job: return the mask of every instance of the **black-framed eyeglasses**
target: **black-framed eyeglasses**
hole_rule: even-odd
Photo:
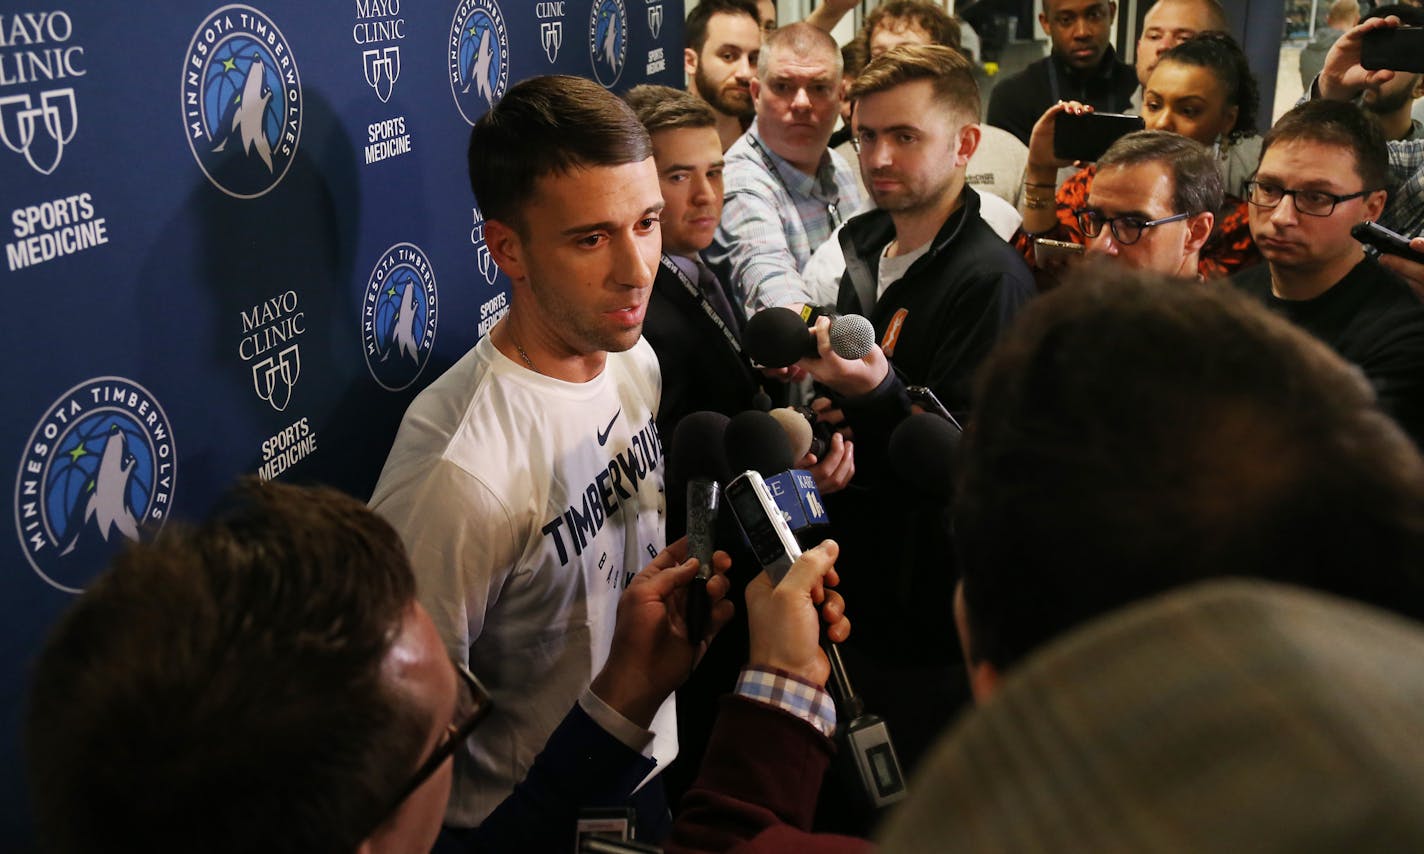
[[[1252,180],[1246,182],[1247,202],[1258,207],[1273,209],[1287,196],[1291,196],[1296,210],[1300,214],[1318,217],[1329,217],[1337,205],[1343,202],[1368,195],[1376,190],[1366,189],[1350,194],[1335,194],[1319,190],[1297,189],[1287,189],[1271,183]]]
[[[455,662],[458,692],[456,706],[443,741],[438,744],[430,755],[419,767],[409,781],[402,789],[392,805],[392,810],[407,798],[438,770],[442,764],[454,754],[493,707],[492,698],[476,676],[462,664]]]
[[[1119,245],[1131,245],[1139,240],[1146,229],[1188,218],[1192,214],[1186,213],[1179,213],[1153,220],[1144,220],[1138,216],[1128,214],[1115,217],[1105,217],[1100,210],[1086,208],[1073,211],[1080,229],[1086,237],[1095,238],[1101,234],[1104,226],[1108,227]]]

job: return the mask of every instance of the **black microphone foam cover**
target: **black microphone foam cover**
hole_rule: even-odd
[[[837,317],[832,321],[829,332],[831,349],[841,358],[852,361],[862,359],[869,355],[875,346],[875,334],[873,325],[866,317],[851,314]]]
[[[697,478],[726,482],[730,477],[725,438],[730,419],[722,413],[710,411],[696,411],[682,418],[674,429],[667,456],[667,479],[669,483],[683,484]]]
[[[798,313],[786,307],[771,307],[758,312],[749,318],[743,330],[742,342],[745,352],[756,362],[769,368],[778,368],[790,366],[803,357],[816,355],[814,339]]]
[[[782,426],[769,413],[748,409],[729,420],[725,434],[726,458],[734,477],[749,469],[766,476],[790,469],[795,463],[790,442]]]
[[[896,426],[888,441],[887,454],[889,465],[896,475],[907,487],[929,498],[947,503],[952,496],[955,471],[955,453],[961,434],[957,427],[938,415],[930,413],[914,413]]]

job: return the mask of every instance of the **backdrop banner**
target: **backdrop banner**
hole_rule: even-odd
[[[8,369],[0,412],[0,458],[13,474],[13,529],[0,577],[0,686],[0,837],[27,850],[31,842],[21,743],[26,684],[47,630],[124,542],[152,538],[170,519],[199,518],[240,475],[328,483],[367,499],[410,399],[478,341],[508,309],[508,285],[484,245],[482,216],[467,184],[466,150],[470,126],[518,80],[549,73],[583,75],[618,93],[645,81],[681,87],[682,0],[394,0],[116,3],[97,0],[6,0],[0,7],[0,208],[5,217],[2,289],[15,310],[1,344]]]

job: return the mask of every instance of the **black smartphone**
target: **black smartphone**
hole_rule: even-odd
[[[1424,254],[1410,248],[1409,240],[1401,235],[1372,221],[1365,221],[1354,226],[1351,230],[1352,237],[1366,246],[1371,247],[1384,254],[1396,255],[1424,265]]]
[[[923,411],[940,416],[945,419],[962,432],[963,428],[935,394],[929,387],[920,385],[911,385],[906,387],[906,392],[912,403],[920,406]]]
[[[1361,67],[1370,70],[1384,69],[1407,72],[1424,72],[1424,27],[1402,26],[1395,28],[1380,28],[1364,33],[1361,48]]]
[[[1054,153],[1056,157],[1068,160],[1091,162],[1098,160],[1117,139],[1129,133],[1145,129],[1145,121],[1139,116],[1096,112],[1079,115],[1062,113],[1056,117],[1054,132]]]

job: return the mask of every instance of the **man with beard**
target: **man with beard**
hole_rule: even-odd
[[[1412,111],[1416,99],[1424,95],[1424,75],[1397,71],[1389,81],[1368,83],[1362,95],[1361,106],[1379,125],[1387,141],[1424,139],[1424,124],[1412,117]],[[1402,25],[1415,27],[1424,26],[1424,9],[1400,4],[1379,7],[1361,20],[1392,15],[1398,17]]]
[[[756,3],[751,0],[704,0],[691,10],[686,20],[684,61],[689,90],[711,106],[717,117],[716,127],[723,152],[743,134],[755,114],[750,88],[761,44],[761,32]]]
[[[1109,40],[1117,5],[1107,0],[1044,0],[1039,22],[1051,41],[1051,54],[1031,64],[1017,74],[996,84],[992,92],[986,122],[1013,133],[1027,146],[1035,122],[1052,105],[1065,99],[1090,104],[1101,112],[1122,112],[1129,107],[1138,83],[1134,68],[1120,61]]]

